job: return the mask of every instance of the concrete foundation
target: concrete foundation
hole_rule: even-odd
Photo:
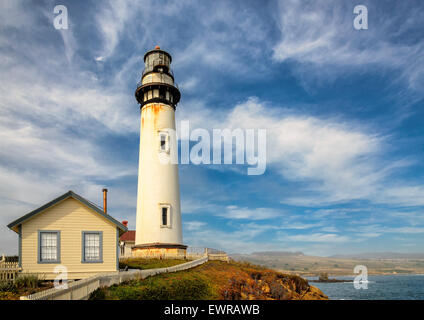
[[[132,257],[137,257],[149,259],[154,259],[152,258],[161,259],[186,259],[186,250],[187,246],[176,244],[147,244],[145,245],[137,245],[132,248]]]

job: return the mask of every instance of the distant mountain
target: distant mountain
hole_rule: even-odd
[[[424,253],[408,253],[386,252],[370,252],[366,253],[346,254],[338,254],[321,258],[328,258],[351,259],[424,259]],[[230,256],[241,257],[241,256],[246,257],[268,258],[291,257],[313,257],[305,254],[301,252],[279,251],[263,251],[259,252],[253,252],[249,254],[240,254],[238,253],[230,254]]]
[[[330,258],[353,259],[424,259],[424,253],[406,253],[386,252],[372,252],[368,253],[349,254],[341,255],[343,254],[334,255],[330,256]]]
[[[254,252],[250,254],[230,254],[231,258],[237,261],[243,261],[265,266],[287,273],[315,276],[325,273],[332,275],[353,275],[355,265],[366,265],[368,269],[369,274],[424,274],[424,253],[405,253],[385,252],[363,253],[356,254],[334,255],[330,257],[323,257],[306,255],[301,252],[272,251],[266,252]]]
[[[262,252],[252,252],[251,255],[266,256],[303,256],[305,255],[301,252],[297,252],[281,251],[264,251]]]

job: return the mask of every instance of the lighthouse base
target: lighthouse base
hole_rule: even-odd
[[[153,243],[149,244],[143,244],[132,247],[132,257],[137,257],[149,259],[186,259],[186,252],[187,246],[179,244],[154,243]]]

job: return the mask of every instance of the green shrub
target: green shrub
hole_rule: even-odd
[[[156,277],[150,278],[140,281],[133,281],[125,285],[113,286],[109,288],[110,297],[121,300],[192,300],[207,299],[210,295],[211,290],[206,280],[198,276],[192,277],[187,274],[186,277],[182,276],[181,278],[174,275],[166,276],[162,278]]]
[[[33,289],[38,287],[39,281],[38,277],[36,275],[28,274],[21,274],[15,279],[14,284],[15,288],[19,289],[24,288],[29,288]]]
[[[104,300],[106,299],[106,295],[105,290],[104,288],[100,288],[91,293],[89,300]]]
[[[180,264],[187,262],[186,260],[178,259],[153,259],[133,258],[128,258],[130,259],[126,259],[119,262],[119,268],[123,270],[126,266],[130,269],[145,269],[162,268],[174,266]]]
[[[9,281],[0,281],[0,292],[10,292],[14,290],[14,287],[13,282]]]

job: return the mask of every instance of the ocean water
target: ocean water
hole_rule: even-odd
[[[368,289],[355,289],[353,282],[337,283],[320,283],[310,282],[310,284],[318,288],[332,300],[424,300],[424,275],[368,275]],[[353,280],[355,276],[335,277],[333,278],[340,279],[344,279]],[[309,280],[314,278],[308,278]]]

